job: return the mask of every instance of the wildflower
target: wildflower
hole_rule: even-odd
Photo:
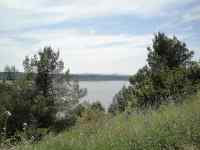
[[[5,115],[6,113],[9,117],[10,116],[13,114],[9,111],[5,111]]]
[[[23,126],[26,126],[29,125],[25,122],[24,124],[23,122]]]
[[[23,130],[26,130],[28,125],[26,122],[24,123],[23,124]]]
[[[35,138],[32,134],[31,139],[33,142],[35,139]]]

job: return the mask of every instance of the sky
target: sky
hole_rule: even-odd
[[[5,65],[15,65],[21,71],[23,71],[22,62],[25,56],[31,56],[37,53],[45,46],[50,46],[56,50],[59,50],[61,59],[65,62],[66,69],[69,68],[71,73],[90,73],[113,74],[132,74],[136,73],[138,69],[142,67],[146,64],[147,52],[146,47],[151,46],[154,34],[158,32],[163,32],[170,36],[176,36],[182,41],[186,43],[188,48],[195,51],[195,60],[200,58],[200,0],[0,0],[0,16],[1,20],[0,27],[0,71],[3,71]]]

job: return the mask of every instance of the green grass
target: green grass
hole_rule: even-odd
[[[16,147],[16,150],[199,150],[200,148],[200,96],[197,96],[190,99],[183,104],[178,106],[173,105],[163,106],[158,110],[156,111],[151,110],[144,114],[133,114],[128,117],[124,114],[118,115],[117,117],[110,119],[105,119],[105,118],[98,122],[93,122],[89,124],[81,124],[70,131],[67,131],[55,137],[50,136],[45,139],[39,143],[34,145],[23,145]]]

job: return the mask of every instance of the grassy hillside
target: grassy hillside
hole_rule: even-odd
[[[105,119],[105,118],[98,122],[90,122],[90,124],[81,124],[75,128],[70,131],[67,131],[55,137],[48,137],[41,142],[37,144],[33,145],[20,146],[15,149],[20,150],[145,150],[196,150],[200,149],[200,95],[189,99],[183,104],[179,106],[171,105],[166,106],[162,106],[159,110],[155,111],[149,111],[148,113],[134,114],[128,116],[124,114],[111,119]]]

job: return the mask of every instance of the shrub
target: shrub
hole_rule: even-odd
[[[123,114],[117,115],[116,117],[109,119],[103,118],[96,123],[90,123],[88,127],[81,123],[79,126],[56,137],[50,137],[44,140],[36,145],[23,145],[16,148],[18,150],[31,150],[35,149],[40,150],[53,150],[55,149],[60,150],[64,149],[83,150],[122,150],[126,149],[139,150],[180,150],[193,149],[195,150],[200,149],[200,126],[199,128],[200,120],[200,96],[196,97],[190,98],[183,103],[185,104],[179,105],[171,104],[167,105],[163,105],[157,110],[150,110],[145,113],[139,113],[131,114],[128,118]]]

